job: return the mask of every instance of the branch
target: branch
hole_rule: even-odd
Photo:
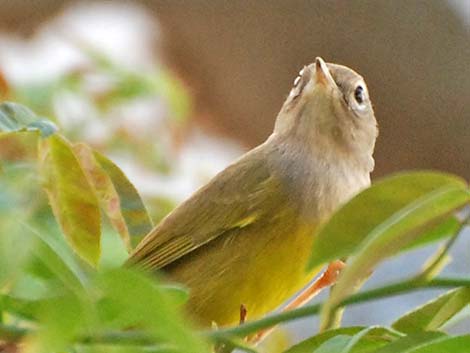
[[[366,301],[373,300],[405,293],[415,291],[419,289],[445,288],[464,287],[470,287],[470,279],[466,278],[437,278],[433,279],[428,282],[422,282],[418,281],[414,278],[407,280],[366,291],[355,294],[344,300],[337,307],[342,307],[348,305],[361,303]],[[271,315],[256,321],[249,322],[239,326],[211,331],[205,331],[204,336],[216,341],[223,337],[232,336],[244,337],[263,329],[273,326],[277,324],[318,314],[321,308],[324,303],[317,304],[296,309],[290,311]]]
[[[436,278],[427,282],[421,281],[417,281],[415,277],[414,278],[355,294],[344,300],[337,306],[339,307],[397,295],[422,289],[443,288],[470,287],[470,278]],[[233,337],[244,337],[283,322],[285,322],[318,314],[324,302],[314,305],[303,307],[286,312],[279,313],[268,316],[259,320],[245,323],[239,326],[229,328],[200,332],[202,336],[213,341],[220,342],[226,342]],[[105,333],[79,337],[76,342],[84,344],[109,343],[118,343],[124,345],[128,344],[146,346],[151,345],[156,343],[153,336],[141,331],[110,331]],[[36,333],[35,330],[8,325],[0,324],[0,339],[8,341],[18,341],[28,335]]]

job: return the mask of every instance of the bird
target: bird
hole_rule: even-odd
[[[276,119],[273,131],[266,141],[243,155],[217,175],[171,212],[137,245],[127,262],[148,271],[162,273],[166,280],[183,284],[189,288],[189,298],[185,306],[186,313],[201,327],[237,325],[240,319],[240,307],[244,309],[248,320],[257,319],[276,309],[309,283],[321,269],[306,270],[317,230],[338,208],[370,184],[370,174],[374,167],[373,151],[378,133],[377,123],[365,81],[358,73],[345,66],[326,62],[318,56],[313,63],[306,66],[300,71]]]

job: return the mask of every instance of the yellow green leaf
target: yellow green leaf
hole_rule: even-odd
[[[103,169],[109,176],[119,197],[120,203],[120,211],[124,217],[131,240],[134,245],[153,228],[152,222],[145,206],[139,194],[133,184],[128,179],[119,167],[106,157],[95,151],[94,156]]]
[[[100,254],[101,218],[98,201],[93,189],[80,165],[79,161],[73,151],[71,144],[59,135],[53,135],[48,139],[41,142],[41,171],[45,178],[44,187],[46,191],[54,214],[59,223],[66,238],[76,253],[95,267],[99,260]]]
[[[119,196],[110,177],[97,161],[92,149],[84,143],[74,144],[73,149],[90,183],[94,188],[99,202],[102,209],[109,219],[114,229],[119,233],[129,251],[130,249],[130,240],[127,225],[121,211],[121,201]]]

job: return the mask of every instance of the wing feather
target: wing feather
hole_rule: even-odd
[[[233,229],[246,227],[262,218],[266,214],[272,214],[270,209],[279,203],[274,199],[278,194],[275,189],[279,187],[272,176],[266,159],[264,155],[265,151],[260,146],[247,154],[217,175],[205,186],[200,189],[172,212],[142,240],[131,256],[130,262],[137,263],[144,268],[153,269],[162,268],[192,251]]]

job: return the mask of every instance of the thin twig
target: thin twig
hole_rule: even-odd
[[[339,303],[338,307],[342,307],[346,305],[356,304],[375,299],[378,299],[414,291],[421,289],[445,288],[464,287],[470,287],[470,278],[436,278],[426,282],[417,281],[413,278],[408,280],[403,281],[355,294]],[[280,323],[294,320],[318,314],[321,308],[324,303],[308,306],[281,313],[270,315],[258,320],[246,323],[239,326],[211,331],[206,331],[203,335],[211,339],[216,340],[226,335],[231,336],[245,337],[258,331]]]

